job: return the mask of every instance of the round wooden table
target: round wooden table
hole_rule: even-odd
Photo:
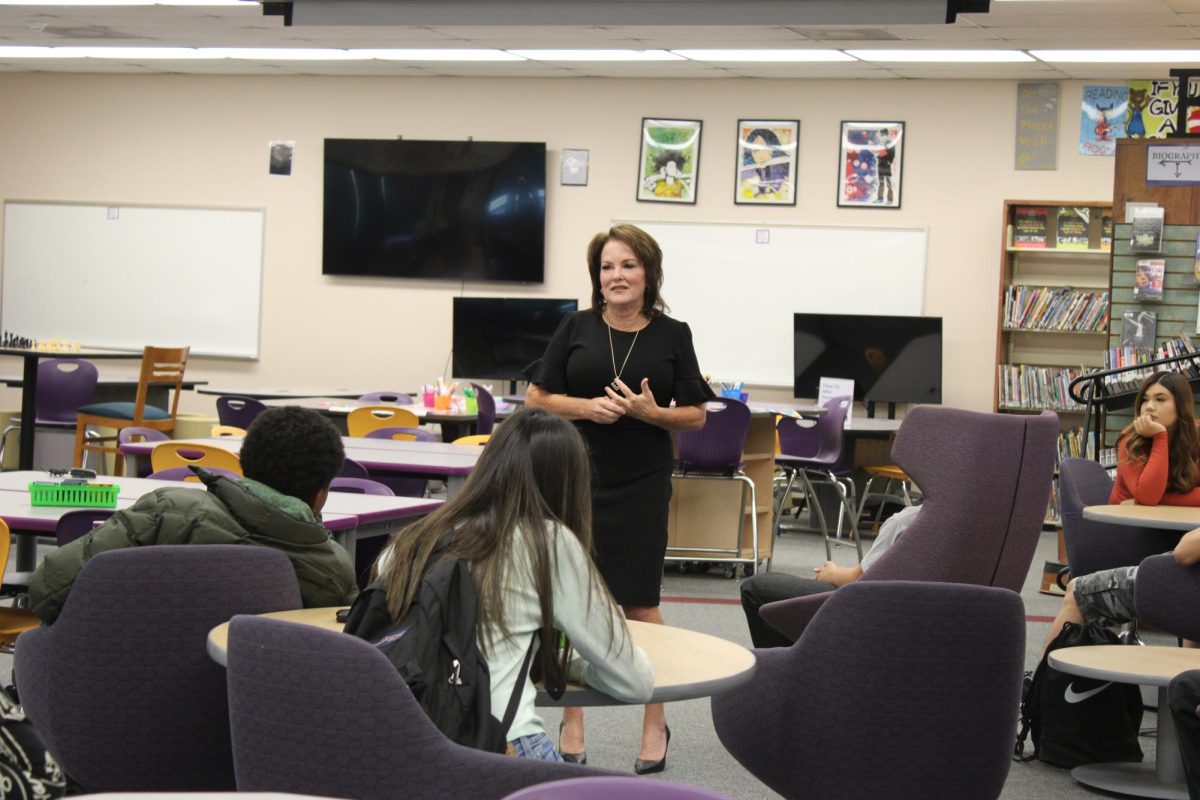
[[[635,641],[646,653],[655,671],[655,687],[649,702],[654,703],[693,699],[718,694],[743,684],[752,677],[757,663],[753,653],[740,645],[706,634],[681,628],[631,621],[627,624]],[[590,687],[570,683],[562,698],[556,701],[540,690],[535,703],[539,706],[587,706],[620,705],[624,703]],[[335,619],[338,608],[313,608],[270,613],[262,616],[319,627],[340,633],[344,626]],[[228,622],[210,630],[207,642],[208,653],[217,663],[225,665],[228,639]]]
[[[1131,504],[1085,506],[1082,513],[1085,519],[1109,523],[1159,529],[1187,531],[1200,527],[1200,507],[1170,506],[1151,506]]]

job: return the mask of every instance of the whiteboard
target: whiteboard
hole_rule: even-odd
[[[690,324],[701,370],[715,379],[741,381],[750,385],[793,386],[793,312],[897,315],[923,314],[927,232],[925,228],[884,228],[629,221],[650,233],[662,246],[664,279],[662,294],[671,309],[671,316]]]
[[[0,284],[0,329],[34,339],[61,337],[89,346],[139,351],[145,346],[190,346],[193,354],[257,359],[259,351],[265,213],[264,209],[167,207],[8,201],[4,208],[3,275]]]

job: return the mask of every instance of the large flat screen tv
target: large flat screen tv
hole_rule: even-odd
[[[919,403],[940,403],[942,395],[942,318],[936,317],[849,315],[795,313],[794,318],[794,391],[796,397],[817,397],[820,377],[854,379],[854,399],[866,401]]]
[[[543,282],[546,148],[544,143],[465,141],[326,139],[324,153],[323,274],[482,281]]]
[[[573,299],[521,298],[474,298],[454,297],[453,302],[453,348],[452,375],[457,378],[490,378],[515,381],[522,378],[522,370],[543,355],[547,345],[564,317],[577,310],[577,301]]]

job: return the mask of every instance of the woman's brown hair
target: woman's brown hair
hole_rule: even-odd
[[[602,312],[606,303],[602,295],[600,281],[601,256],[604,246],[611,240],[616,240],[628,245],[645,270],[645,289],[642,313],[649,320],[670,310],[660,295],[663,280],[661,248],[653,237],[640,228],[630,224],[613,225],[608,231],[596,234],[588,245],[587,256],[589,273],[592,285],[592,310]]]
[[[1170,392],[1175,403],[1177,418],[1174,428],[1169,432],[1168,471],[1167,490],[1182,493],[1192,490],[1200,481],[1200,434],[1197,433],[1192,389],[1187,379],[1178,372],[1159,372],[1151,375],[1143,382],[1137,393],[1134,406],[1135,417],[1139,415],[1147,393],[1154,385],[1161,385]],[[1125,437],[1125,455],[1130,462],[1146,463],[1152,444],[1151,440],[1136,433],[1132,424],[1121,431],[1121,435]]]

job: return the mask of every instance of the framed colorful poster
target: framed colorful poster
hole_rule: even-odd
[[[841,207],[900,208],[903,168],[904,122],[860,122],[842,121],[839,152],[837,205]]]
[[[694,204],[696,200],[698,168],[702,122],[698,120],[679,120],[643,118],[636,197],[637,201],[683,203]]]
[[[737,130],[736,176],[734,202],[740,204],[796,205],[796,163],[798,148],[799,121],[739,120]]]

